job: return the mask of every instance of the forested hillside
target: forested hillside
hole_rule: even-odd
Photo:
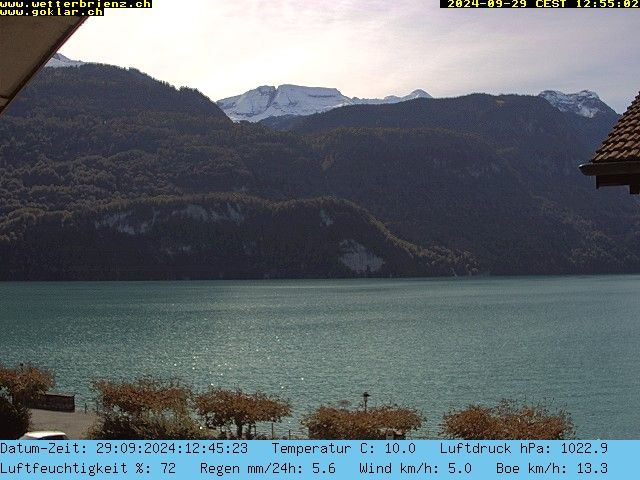
[[[445,249],[424,249],[398,239],[366,211],[348,201],[326,198],[272,202],[239,194],[216,194],[206,196],[171,198],[164,197],[114,203],[107,206],[67,214],[45,213],[23,226],[16,225],[24,234],[10,240],[0,241],[0,279],[45,280],[74,279],[200,279],[223,278],[284,278],[369,276],[438,276],[477,273],[477,264],[469,254],[457,254]]]
[[[612,110],[589,118],[559,111],[539,97],[472,95],[455,99],[421,99],[394,105],[353,106],[303,118],[282,119],[280,132],[262,124],[233,124],[215,104],[195,90],[173,88],[136,71],[94,64],[71,68],[44,69],[0,120],[0,250],[1,278],[238,278],[382,275],[518,274],[640,271],[638,202],[622,190],[596,191],[591,181],[578,173],[577,164],[587,161],[618,117]],[[240,223],[220,217],[229,210],[221,201],[244,213]],[[339,258],[357,258],[369,268],[350,268]],[[75,251],[85,251],[85,268],[72,257]],[[115,220],[123,214],[136,225],[123,226]],[[337,222],[326,225],[322,211]]]

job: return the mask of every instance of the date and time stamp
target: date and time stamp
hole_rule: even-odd
[[[231,480],[266,480],[270,478],[297,478],[310,480],[383,478],[391,480],[414,478],[450,478],[454,479],[505,478],[578,480],[583,478],[617,480],[637,478],[636,461],[639,441],[438,441],[434,440],[370,441],[203,441],[136,441],[0,442],[0,477],[9,480],[46,475],[52,478],[68,478],[93,477],[125,480],[147,478],[194,480],[216,477],[225,477]]]
[[[612,8],[635,9],[640,8],[640,0],[440,0],[440,8],[459,9],[488,8],[503,9],[534,8],[543,9],[541,8],[562,9],[568,8],[587,9],[614,9]]]

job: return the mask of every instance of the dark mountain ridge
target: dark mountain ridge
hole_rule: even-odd
[[[22,234],[12,239],[0,240],[0,280],[95,280],[287,278],[373,276],[432,276],[467,275],[477,272],[477,264],[471,255],[442,249],[425,249],[398,239],[365,210],[348,201],[328,198],[274,202],[238,194],[214,194],[194,197],[163,197],[115,203],[98,208],[69,214],[45,213],[30,221],[27,228],[17,228]]]
[[[109,65],[85,64],[77,67],[44,69],[22,94],[11,105],[11,114],[17,116],[33,116],[39,113],[60,118],[72,118],[80,114],[102,118],[127,117],[149,112],[182,113],[192,116],[203,115],[214,118],[225,124],[232,123],[217,105],[197,90],[184,87],[178,90],[166,82],[159,81],[135,69],[125,69]]]
[[[277,202],[327,196],[347,200],[367,210],[392,233],[420,250],[443,253],[446,268],[429,271],[417,267],[395,268],[378,274],[420,275],[479,272],[498,274],[577,273],[640,271],[638,202],[618,190],[597,191],[575,168],[590,157],[618,117],[610,111],[588,118],[557,110],[542,98],[512,95],[495,96],[476,94],[455,99],[420,99],[393,105],[358,105],[291,120],[288,132],[277,131],[260,124],[233,124],[216,105],[197,92],[186,89],[177,90],[138,72],[87,64],[76,68],[44,70],[0,121],[0,238],[4,238],[5,258],[19,255],[25,237],[46,239],[40,217],[86,215],[121,202],[143,202],[150,197],[171,197],[171,202],[213,192],[237,192]],[[277,276],[365,275],[376,272],[346,272],[295,258],[308,269],[280,269]],[[260,268],[252,269],[236,255],[231,255],[237,265],[219,270],[235,277],[260,276]],[[116,235],[112,247],[139,242],[142,249],[160,245],[143,235],[130,238]],[[295,235],[302,224],[291,216],[291,229],[282,220],[277,223],[281,240]],[[73,226],[75,237],[91,239],[96,234],[90,221]],[[291,250],[275,250],[282,265],[299,248],[309,257],[313,253],[299,242]],[[30,241],[30,256],[40,249],[62,253],[61,246]],[[256,241],[257,229],[242,229],[247,241]],[[87,240],[87,249],[104,248],[104,244]],[[342,240],[349,239],[347,224],[340,224]],[[7,278],[21,276],[17,266]],[[37,270],[30,269],[29,278],[37,278]],[[219,271],[209,264],[211,276]],[[309,243],[321,250],[315,239]],[[78,225],[88,228],[83,235]]]

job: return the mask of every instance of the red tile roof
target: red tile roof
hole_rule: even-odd
[[[632,161],[640,161],[640,93],[617,123],[613,130],[597,152],[592,161],[597,162]]]

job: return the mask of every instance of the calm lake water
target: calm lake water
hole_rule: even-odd
[[[79,406],[93,399],[88,383],[95,378],[131,378],[148,374],[182,379],[200,390],[210,385],[266,391],[291,399],[295,414],[277,429],[300,432],[299,417],[322,403],[351,402],[356,407],[364,390],[371,394],[370,405],[389,401],[418,408],[427,416],[427,429],[421,434],[436,435],[443,412],[475,402],[492,404],[505,397],[537,402],[543,400],[571,411],[581,438],[640,438],[640,276],[595,276],[591,277],[555,277],[404,280],[355,280],[89,283],[0,283],[0,363],[13,366],[26,361],[55,370],[58,390],[77,393]]]

